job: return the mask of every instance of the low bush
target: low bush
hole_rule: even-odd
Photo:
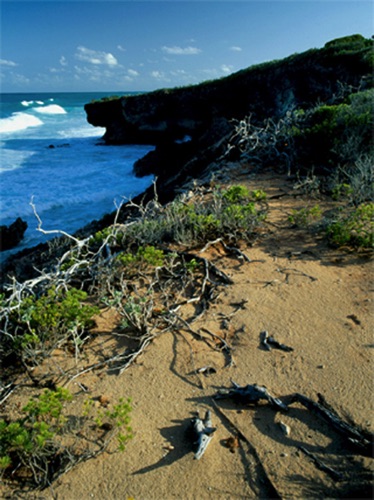
[[[94,306],[83,303],[87,298],[87,292],[73,288],[66,290],[53,287],[48,289],[41,296],[29,295],[20,298],[19,302],[10,304],[10,314],[2,320],[2,328],[5,334],[4,343],[8,345],[9,349],[14,350],[24,360],[36,359],[47,355],[51,348],[55,346],[57,342],[61,343],[73,340],[77,344],[81,342],[83,334],[94,325],[93,316],[99,312],[99,308]]]
[[[355,247],[372,248],[374,245],[374,203],[360,204],[356,209],[352,210],[347,213],[343,214],[335,221],[329,224],[327,228],[327,235],[331,243],[336,246],[346,246],[346,245]]]
[[[223,237],[234,240],[239,239],[248,239],[254,230],[264,219],[266,215],[266,193],[261,190],[250,191],[246,186],[234,185],[227,188],[216,188],[211,194],[195,195],[188,202],[182,196],[165,206],[161,206],[153,202],[147,206],[142,208],[140,217],[122,228],[112,228],[113,234],[107,231],[96,233],[92,239],[93,244],[101,244],[106,237],[107,244],[121,250],[141,247],[146,249],[159,244],[175,243],[190,246],[202,243],[208,240]],[[127,257],[123,255],[120,259],[140,261],[140,255]]]
[[[293,226],[306,228],[319,221],[322,219],[322,212],[320,207],[318,204],[310,208],[304,208],[297,210],[292,210],[292,211],[288,218],[289,221]]]
[[[64,437],[70,430],[69,420],[64,411],[66,403],[73,399],[72,395],[66,388],[58,387],[54,390],[46,389],[37,396],[31,398],[22,409],[23,416],[14,420],[0,419],[0,474],[10,480],[19,480],[33,483],[35,486],[44,487],[66,470],[70,466],[84,458],[94,456],[104,451],[112,438],[117,435],[118,451],[123,451],[128,440],[132,438],[132,430],[130,426],[130,415],[131,409],[130,400],[121,399],[110,409],[105,410],[97,409],[91,400],[85,400],[84,409],[78,420],[80,429],[74,429],[75,438],[72,444],[65,444]],[[94,424],[96,430],[94,439],[89,438],[88,430]],[[105,428],[109,431],[105,435],[100,431]]]

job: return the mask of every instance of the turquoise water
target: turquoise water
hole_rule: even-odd
[[[46,236],[37,231],[37,222],[30,204],[32,199],[43,222],[43,230],[59,229],[72,233],[89,222],[115,210],[115,206],[123,200],[139,194],[151,184],[152,177],[138,179],[132,174],[133,163],[154,147],[145,145],[106,146],[101,139],[106,129],[94,127],[87,123],[83,104],[111,94],[89,93],[67,93],[49,94],[2,94],[0,116],[0,224],[9,224],[20,216],[29,223],[23,241],[17,250],[32,246],[46,240]]]

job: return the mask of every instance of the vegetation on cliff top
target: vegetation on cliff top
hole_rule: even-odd
[[[145,94],[150,98],[165,95],[179,94],[186,91],[192,92],[197,95],[201,90],[206,97],[206,91],[212,91],[220,90],[223,96],[227,97],[232,91],[231,89],[237,85],[247,84],[251,80],[262,79],[266,79],[266,73],[270,73],[283,72],[287,67],[296,64],[300,72],[303,65],[307,65],[311,77],[313,70],[313,64],[318,65],[318,62],[323,60],[333,66],[338,66],[340,60],[348,56],[351,60],[352,67],[360,69],[361,73],[371,75],[371,70],[374,64],[373,41],[364,37],[359,34],[355,34],[336,39],[326,43],[324,47],[320,49],[311,49],[305,52],[291,55],[283,59],[270,61],[254,65],[225,77],[213,80],[208,80],[198,84],[180,87],[159,89]],[[91,103],[99,103],[111,101],[120,101],[124,96],[112,96],[96,100],[91,101]],[[126,100],[130,100],[135,96],[126,96]]]

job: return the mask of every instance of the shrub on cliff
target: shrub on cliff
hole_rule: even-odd
[[[372,135],[374,124],[374,88],[364,91],[350,94],[342,102],[334,104],[322,104],[312,109],[301,123],[295,136],[295,143],[297,158],[304,167],[321,167],[327,170],[334,170],[337,166],[352,164],[364,155],[373,154],[374,150]]]
[[[104,237],[108,237],[108,245],[113,243],[114,247],[125,249],[148,245],[164,244],[170,242],[185,245],[190,247],[220,237],[234,241],[241,239],[249,239],[255,229],[266,217],[266,194],[261,190],[250,191],[246,187],[234,185],[228,188],[217,187],[211,193],[201,192],[194,192],[190,199],[184,195],[164,206],[152,202],[140,209],[140,217],[132,223],[114,230],[113,237],[106,232],[94,235],[91,241],[96,246],[102,244]]]
[[[21,358],[25,362],[36,362],[47,355],[57,344],[61,345],[71,343],[77,350],[84,341],[84,334],[94,323],[92,317],[99,312],[99,308],[84,303],[87,297],[87,292],[73,288],[66,290],[53,288],[48,288],[38,297],[32,294],[18,295],[18,303],[15,299],[10,303],[3,296],[2,305],[2,311],[0,319],[1,330],[3,334],[1,349],[4,354],[12,352]]]
[[[275,165],[279,168],[287,168],[288,172],[308,172],[313,171],[320,174],[329,175],[341,172],[340,178],[346,172],[346,178],[340,181],[348,183],[350,174],[357,169],[359,164],[362,174],[364,159],[374,156],[374,144],[372,134],[374,127],[374,89],[356,92],[351,89],[343,86],[340,96],[334,97],[331,103],[322,103],[305,110],[301,109],[290,111],[280,120],[267,119],[260,125],[254,123],[251,116],[235,122],[235,130],[228,142],[227,155],[236,154],[239,158],[263,165]],[[371,174],[361,175],[361,180],[369,183],[363,191],[370,192]]]
[[[95,408],[91,399],[86,399],[74,429],[66,414],[65,407],[74,397],[67,388],[57,387],[53,390],[47,389],[30,399],[22,409],[20,418],[0,419],[0,477],[12,481],[24,482],[43,488],[80,461],[97,456],[105,450],[112,438],[116,435],[118,442],[118,450],[123,451],[127,441],[132,438],[132,430],[130,426],[130,400],[120,399],[111,409],[103,410]],[[71,431],[74,431],[74,440],[65,439]]]

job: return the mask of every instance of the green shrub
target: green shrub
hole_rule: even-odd
[[[116,261],[120,263],[126,267],[132,267],[135,269],[151,266],[152,267],[159,267],[163,265],[165,258],[163,250],[159,249],[152,245],[147,245],[145,246],[140,246],[136,252],[137,253],[121,253],[116,257]]]
[[[2,419],[0,421],[0,462],[3,469],[12,467],[16,470],[21,465],[34,474],[34,479],[37,484],[45,479],[39,474],[47,474],[48,463],[56,454],[59,447],[54,439],[61,432],[66,421],[62,414],[64,402],[72,400],[72,396],[67,389],[59,388],[54,391],[46,389],[39,397],[30,399],[22,411],[26,416],[15,421],[8,422]]]
[[[297,227],[309,227],[314,223],[320,221],[322,217],[322,212],[318,204],[313,207],[309,208],[304,208],[296,210],[292,210],[292,211],[288,218],[289,222],[293,225]]]
[[[69,432],[69,421],[63,414],[65,403],[72,400],[72,395],[67,389],[59,387],[54,390],[45,389],[39,396],[32,397],[22,409],[23,417],[10,422],[0,418],[0,474],[9,472],[10,479],[31,479],[35,485],[45,486],[51,482],[57,471],[53,467],[64,467],[70,463],[74,465],[79,456],[87,452],[89,456],[95,456],[95,452],[92,448],[92,442],[97,446],[96,453],[101,452],[100,444],[102,432],[98,433],[94,441],[90,441],[83,432],[76,432],[73,444],[66,446],[62,443],[65,435]],[[118,403],[111,408],[104,411],[96,408],[91,400],[86,400],[79,421],[80,431],[86,426],[91,427],[94,423],[96,430],[107,429],[110,433],[108,439],[117,436],[119,451],[123,451],[128,440],[133,437],[132,430],[130,424],[131,400],[120,398]]]
[[[341,217],[336,221],[330,224],[327,228],[327,234],[330,241],[333,245],[339,246],[343,246],[347,245],[352,246],[368,248],[373,247],[374,243],[374,203],[369,203],[365,204],[362,204],[347,214]]]
[[[335,185],[332,190],[332,197],[334,200],[338,200],[346,198],[350,198],[353,194],[353,189],[351,185],[346,183],[340,183],[336,185]]]
[[[13,347],[25,357],[27,350],[33,350],[34,347],[39,346],[39,351],[47,352],[47,347],[51,345],[58,340],[68,340],[72,334],[79,336],[94,325],[93,316],[99,313],[99,307],[83,304],[87,297],[87,292],[73,288],[69,290],[59,290],[52,288],[40,297],[30,296],[23,299],[18,308],[11,313],[8,333],[13,340]]]
[[[233,185],[227,189],[222,191],[222,196],[225,201],[230,204],[234,204],[237,203],[242,202],[249,199],[250,197],[250,193],[249,189],[245,186],[239,185]]]
[[[234,185],[224,189],[217,187],[211,195],[202,196],[196,195],[187,204],[178,199],[165,206],[155,217],[142,220],[129,227],[129,233],[123,236],[129,241],[130,234],[133,242],[152,244],[158,243],[173,242],[180,244],[191,245],[202,243],[215,238],[225,236],[231,238],[246,238],[263,219],[264,210],[256,205],[266,199],[266,194],[261,190],[250,191],[246,186]]]
[[[373,150],[372,132],[374,125],[374,89],[369,89],[364,91],[353,93],[347,96],[343,102],[328,105],[324,104],[315,107],[299,124],[301,131],[295,137],[296,156],[301,164],[306,166],[327,167],[331,170],[335,170],[338,165],[352,164],[365,154],[372,154]]]
[[[112,409],[103,410],[99,408],[96,412],[93,399],[89,399],[84,402],[84,407],[83,416],[87,418],[91,417],[98,428],[113,427],[116,432],[118,446],[117,450],[122,452],[125,450],[125,446],[128,441],[133,438],[133,434],[130,422],[131,421],[130,414],[132,410],[131,403],[131,399],[119,398],[118,403],[114,405]]]

